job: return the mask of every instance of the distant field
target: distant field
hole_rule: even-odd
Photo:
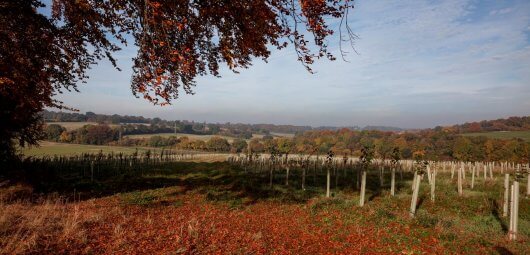
[[[183,137],[185,136],[192,140],[201,140],[206,141],[215,136],[219,137],[224,138],[228,141],[231,142],[236,138],[232,137],[225,136],[211,135],[198,135],[194,134],[174,133],[159,133],[155,134],[148,134],[128,135],[127,135],[123,137],[138,138],[149,138],[153,136],[157,136],[168,137],[172,136]]]
[[[530,142],[530,131],[498,131],[496,132],[489,132],[471,133],[461,134],[464,136],[484,136],[490,138],[503,139],[507,139],[520,138],[528,142]]]
[[[176,133],[178,134],[172,133],[159,133],[157,134],[148,134],[128,135],[124,137],[137,138],[148,138],[154,136],[170,137],[171,136],[183,137],[185,136],[192,140],[201,140],[206,141],[215,136],[223,138],[230,142],[237,138],[227,136],[211,135],[198,135],[194,134]],[[293,134],[276,133],[272,133],[270,134],[276,137],[292,137],[295,135]],[[263,136],[264,135],[257,134],[253,134],[253,138],[262,138]]]
[[[271,132],[271,135],[275,137],[287,137],[291,138],[294,137],[294,134],[286,133],[279,133]]]
[[[101,150],[104,153],[108,153],[112,152],[117,153],[123,152],[121,153],[129,154],[135,152],[137,148],[131,147],[105,146],[95,145],[66,144],[65,143],[41,142],[40,147],[25,148],[21,152],[26,156],[65,155],[72,155],[84,153],[97,153]],[[145,148],[139,148],[140,151],[145,150]]]
[[[57,124],[62,126],[69,131],[77,129],[82,127],[85,125],[96,125],[99,123],[93,122],[48,122],[45,124]],[[219,135],[199,135],[191,134],[177,133],[176,135],[179,137],[186,136],[192,140],[201,140],[205,141],[209,140],[212,136],[217,136]],[[148,138],[152,136],[160,136],[165,137],[174,136],[176,133],[159,133],[157,134],[148,134],[128,135],[125,137],[136,138]],[[294,137],[294,134],[283,133],[279,133],[271,132],[271,135],[275,137],[287,137],[291,138]],[[236,138],[225,136],[219,136],[221,137],[227,139],[230,143]],[[260,134],[253,134],[252,138],[261,138],[264,136]],[[114,127],[118,127],[118,124],[109,124],[109,126]]]
[[[48,122],[45,124],[57,124],[62,126],[68,130],[69,131],[77,129],[82,127],[85,125],[98,125],[98,123],[94,122]],[[111,124],[108,126],[115,127],[120,125],[115,124]]]

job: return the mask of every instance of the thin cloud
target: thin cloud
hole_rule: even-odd
[[[356,8],[350,18],[351,27],[360,37],[355,46],[359,54],[348,54],[349,63],[339,60],[332,62],[321,60],[314,65],[315,75],[310,75],[296,59],[293,50],[274,51],[267,65],[258,59],[251,68],[235,75],[225,68],[221,71],[222,78],[199,77],[194,96],[184,95],[171,106],[161,108],[132,97],[129,88],[131,74],[129,61],[135,54],[135,48],[128,48],[119,55],[120,72],[113,70],[109,63],[103,62],[92,70],[88,84],[81,86],[82,94],[68,93],[59,98],[83,111],[158,116],[170,119],[184,119],[219,122],[230,121],[261,123],[283,123],[307,125],[386,125],[408,127],[430,127],[441,124],[514,115],[529,114],[527,100],[530,96],[530,84],[530,42],[528,32],[530,28],[530,1],[481,1],[480,5],[474,1],[451,0],[447,1],[356,1]],[[329,48],[340,55],[336,37]]]

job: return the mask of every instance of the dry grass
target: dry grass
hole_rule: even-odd
[[[94,218],[83,217],[76,203],[67,203],[62,199],[58,197],[52,197],[36,199],[32,198],[32,189],[23,185],[13,185],[8,187],[0,187],[0,254],[22,254],[33,253],[37,251],[56,251],[75,243],[82,242],[85,238],[85,233],[82,228],[82,225]],[[25,197],[21,196],[24,193]]]

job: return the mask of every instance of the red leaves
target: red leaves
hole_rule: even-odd
[[[68,247],[66,251],[70,253],[84,252],[106,254],[112,253],[157,254],[177,253],[192,254],[346,254],[371,253],[394,253],[404,250],[410,250],[409,244],[405,243],[388,244],[380,241],[388,239],[391,234],[403,232],[404,228],[402,224],[389,224],[387,229],[376,228],[375,225],[367,227],[344,222],[351,212],[341,209],[329,209],[313,212],[309,209],[310,205],[289,205],[262,201],[241,209],[231,209],[225,205],[206,202],[200,194],[186,194],[171,198],[185,202],[179,206],[161,205],[153,205],[149,207],[137,206],[120,206],[116,199],[99,199],[94,202],[88,202],[81,204],[81,211],[88,215],[98,215],[99,220],[86,225],[86,243],[80,243]],[[417,251],[442,252],[433,237],[428,237],[429,247],[422,246],[413,248]]]

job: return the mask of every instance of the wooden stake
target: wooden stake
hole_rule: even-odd
[[[415,181],[418,175],[417,172],[414,172],[414,175],[412,184],[412,188],[411,188],[413,192],[415,189],[416,182]]]
[[[327,168],[327,175],[326,192],[326,197],[329,198],[330,196],[331,175],[330,171],[330,167],[329,166],[325,168]]]
[[[475,175],[476,166],[473,166],[472,168],[472,172],[471,185],[471,189],[475,188],[474,187]]]
[[[307,167],[303,166],[302,179],[302,190],[305,190],[305,186],[306,172],[306,168]]]
[[[90,167],[91,169],[91,182],[93,182],[94,178],[94,161],[91,161]]]
[[[431,171],[430,166],[427,166],[427,173],[428,179],[428,183],[431,184],[431,180],[432,176],[431,175]]]
[[[364,206],[365,199],[366,187],[366,176],[367,172],[366,171],[362,171],[361,186],[361,190],[359,206]]]
[[[431,201],[434,202],[435,200],[435,190],[436,174],[436,169],[434,169],[433,173],[432,171],[431,184]]]
[[[269,163],[270,173],[270,182],[269,184],[271,190],[273,187],[273,177],[274,165],[273,163]]]
[[[504,217],[508,216],[508,212],[509,196],[509,178],[509,174],[505,174],[504,186],[505,190],[504,192],[503,207],[503,217]]]
[[[519,183],[515,180],[512,185],[511,196],[512,194],[511,205],[510,222],[509,235],[509,239],[512,240],[516,240],[517,234],[518,217],[519,197]]]
[[[395,196],[395,168],[392,168],[391,173],[391,196]]]
[[[462,182],[462,167],[460,167],[458,173],[458,177],[457,177],[458,179],[457,183],[459,196],[462,196],[463,195]]]
[[[414,187],[411,204],[410,213],[410,217],[414,217],[416,209],[418,196],[420,183],[421,179],[419,175],[415,175],[415,179],[413,180],[414,186]]]
[[[530,173],[528,173],[527,176],[527,192],[526,194],[529,198],[530,196]],[[528,171],[530,171],[530,166],[528,167],[529,169]]]
[[[286,184],[284,185],[289,186],[289,178],[290,168],[288,165],[286,168]]]

